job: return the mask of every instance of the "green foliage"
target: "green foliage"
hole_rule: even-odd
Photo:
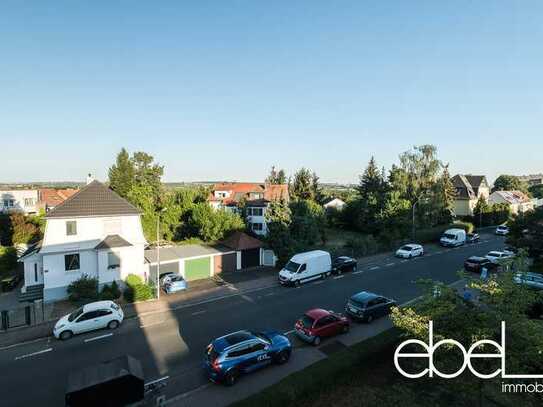
[[[534,185],[529,187],[528,190],[532,196],[532,197],[540,199],[543,198],[543,184],[539,185]]]
[[[135,173],[134,165],[126,149],[122,148],[118,155],[117,154],[116,163],[109,170],[109,186],[121,196],[127,198],[130,191],[134,183],[134,171]]]
[[[509,243],[518,248],[526,248],[531,256],[536,257],[543,255],[543,207],[538,207],[535,210],[518,214],[513,220],[509,222],[510,232],[507,239]]]
[[[269,176],[266,178],[265,182],[269,184],[285,184],[287,183],[287,179],[285,171],[281,169],[277,171],[275,167],[276,166],[272,166]]]
[[[322,195],[319,183],[319,179],[315,172],[312,172],[308,169],[302,168],[295,173],[291,184],[289,187],[290,198],[293,200],[313,200],[319,202],[322,200]]]
[[[107,284],[103,286],[102,290],[100,294],[100,299],[103,300],[114,300],[118,299],[121,295],[121,292],[118,285],[116,281],[114,281],[109,285]]]
[[[145,301],[154,298],[155,294],[155,289],[152,285],[144,283],[142,279],[138,276],[133,274],[129,274],[125,280],[126,286],[123,294],[126,301],[130,302]]]
[[[381,243],[376,240],[372,235],[363,235],[357,238],[351,238],[347,239],[345,246],[346,248],[351,249],[351,255],[356,257],[372,255],[378,253],[382,248]]]
[[[11,241],[15,244],[25,244],[32,243],[40,239],[42,235],[41,234],[40,229],[32,220],[32,219],[19,212],[13,212],[9,217],[11,225],[12,233]]]
[[[511,191],[516,190],[528,193],[528,185],[520,180],[517,176],[509,175],[501,175],[494,181],[494,185],[492,191]]]
[[[216,241],[222,239],[231,232],[244,229],[245,225],[242,218],[237,214],[227,210],[215,210],[207,203],[194,204],[188,219],[188,228],[193,231],[193,235],[198,235],[203,241]]]
[[[84,275],[82,277],[68,285],[67,292],[69,296],[69,300],[76,303],[82,302],[93,301],[98,299],[98,279]]]
[[[0,276],[6,276],[17,268],[17,250],[13,247],[8,247],[0,246]]]

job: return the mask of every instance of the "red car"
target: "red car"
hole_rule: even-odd
[[[320,344],[322,338],[336,335],[340,333],[344,333],[348,332],[350,325],[349,320],[344,316],[334,312],[321,309],[313,309],[306,312],[295,324],[295,331],[300,338],[305,341],[311,343],[316,346]]]

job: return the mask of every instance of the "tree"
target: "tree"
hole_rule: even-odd
[[[265,238],[266,241],[276,254],[281,265],[286,263],[295,251],[295,244],[290,233],[291,218],[292,214],[288,204],[282,200],[280,201],[272,201],[266,210],[265,216],[268,232]]]
[[[278,172],[275,167],[276,166],[272,166],[269,176],[266,178],[265,182],[269,184],[283,184],[287,183],[287,179],[285,171],[281,168]]]
[[[134,183],[134,178],[135,172],[134,165],[126,149],[122,148],[118,154],[116,160],[116,164],[112,165],[109,170],[109,186],[122,197],[126,198]]]
[[[135,152],[133,155],[132,160],[134,167],[134,183],[138,185],[149,185],[157,195],[160,193],[161,183],[161,178],[163,174],[163,168],[165,167],[153,163],[154,157],[144,152]]]
[[[400,155],[400,167],[405,174],[405,182],[406,198],[413,203],[417,201],[421,195],[428,192],[435,183],[437,179],[442,166],[441,162],[437,158],[437,148],[432,145],[424,145],[420,146],[416,146],[411,150],[407,151]]]
[[[543,255],[543,207],[538,207],[535,210],[518,214],[513,221],[509,222],[510,232],[507,239],[509,243],[516,247],[522,248],[526,248],[531,256],[535,257]]]
[[[292,184],[289,188],[290,195],[292,199],[314,199],[314,179],[313,175],[310,170],[305,168],[301,168],[300,170],[295,173],[292,182]]]
[[[539,184],[541,185],[533,185],[528,188],[528,190],[533,197],[535,198],[542,199],[543,197],[543,184]]]
[[[188,219],[188,226],[193,232],[193,236],[198,237],[205,241],[216,241],[222,239],[231,233],[237,230],[243,230],[245,227],[243,220],[238,214],[224,209],[216,210],[211,207],[207,202],[194,205]]]
[[[494,185],[492,191],[509,191],[516,190],[528,193],[528,189],[527,184],[521,181],[517,176],[509,175],[501,175],[494,181]]]
[[[433,199],[430,201],[432,205],[431,211],[434,225],[443,224],[449,224],[452,220],[452,215],[454,207],[454,203],[456,196],[456,189],[451,181],[448,169],[448,165],[444,166],[442,174],[434,185],[433,192]]]
[[[359,212],[356,220],[357,228],[370,234],[374,234],[380,229],[388,188],[387,182],[382,173],[377,166],[374,157],[371,158],[363,174],[360,178],[360,182],[357,189],[358,193],[358,205]]]
[[[12,237],[11,239],[13,244],[25,244],[32,243],[38,241],[41,237],[40,229],[28,218],[24,214],[17,212],[15,212],[9,215],[12,231]]]
[[[319,180],[319,178],[316,173],[313,170],[311,178],[311,183],[312,199],[317,202],[317,203],[322,204],[323,198],[323,196]]]
[[[473,210],[474,216],[478,226],[481,227],[484,225],[488,225],[488,216],[491,212],[491,207],[487,202],[484,196],[481,195],[478,200]]]

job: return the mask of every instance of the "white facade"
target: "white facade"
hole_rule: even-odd
[[[247,221],[251,229],[255,234],[263,236],[267,234],[268,230],[265,218],[267,207],[255,207],[247,206],[246,211]]]
[[[338,198],[334,198],[322,206],[326,209],[332,209],[341,210],[346,204],[344,201]]]
[[[46,227],[40,251],[24,257],[25,287],[37,284],[44,284],[44,301],[52,301],[67,297],[66,289],[69,284],[85,275],[98,279],[100,286],[109,282],[124,280],[128,274],[136,274],[145,278],[144,259],[144,247],[146,243],[141,224],[139,215],[120,215],[116,216],[64,218],[57,218],[47,219]],[[95,249],[107,236],[117,235],[130,244],[122,247]]]
[[[525,212],[534,209],[534,202],[531,200],[526,198],[526,200],[520,199],[516,196],[514,192],[508,191],[494,191],[489,197],[489,203],[494,204],[505,203],[509,205],[512,214],[516,215],[516,214]]]
[[[38,212],[38,190],[2,190],[0,193],[0,213],[7,213],[17,211],[27,214],[33,214]]]

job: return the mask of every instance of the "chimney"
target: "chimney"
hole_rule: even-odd
[[[86,180],[86,183],[87,185],[94,181],[94,178],[91,173],[88,173]]]

